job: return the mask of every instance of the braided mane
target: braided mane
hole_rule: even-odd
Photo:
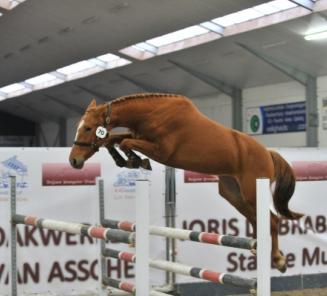
[[[144,99],[153,98],[172,97],[182,97],[182,95],[166,93],[136,93],[138,94],[134,94],[120,97],[112,101],[111,102],[111,103],[115,103],[127,101],[134,99]]]

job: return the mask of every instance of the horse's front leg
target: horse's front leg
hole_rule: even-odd
[[[119,167],[127,167],[127,162],[120,154],[116,149],[114,146],[106,146],[107,149],[109,153],[112,157],[115,162],[115,164]]]
[[[151,165],[149,159],[141,159],[134,151],[130,149],[126,149],[126,153],[124,150],[124,152],[128,158],[127,163],[127,167],[130,168],[137,168],[141,167],[147,170],[152,170]]]
[[[131,133],[116,133],[118,134],[114,134],[110,135],[105,145],[109,153],[115,162],[115,164],[119,167],[127,167],[127,161],[121,155],[114,146],[116,144],[118,144],[124,139],[133,137]]]
[[[145,155],[146,155],[155,160],[159,160],[160,158],[160,152],[156,143],[153,143],[145,140],[139,139],[124,139],[120,144],[120,149],[126,153],[126,154],[131,150],[135,150],[140,152]]]
[[[131,133],[122,133],[118,134],[114,134],[110,135],[109,139],[106,145],[106,147],[114,160],[117,166],[122,167],[133,168],[137,168],[141,167],[148,170],[151,170],[151,166],[149,160],[150,159],[142,159],[134,152],[130,149],[127,149],[123,150],[124,153],[127,157],[127,161],[121,156],[114,146],[115,144],[119,144],[125,139],[129,139],[133,138],[133,134]]]

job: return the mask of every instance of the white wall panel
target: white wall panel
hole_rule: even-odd
[[[296,82],[290,82],[274,85],[270,85],[243,90],[243,127],[246,127],[246,112],[248,108],[262,106],[303,101],[305,100],[305,88]],[[306,137],[305,132],[297,132],[295,133],[284,133],[254,136],[256,139],[265,145],[272,147],[276,147],[280,146],[287,147],[299,147],[306,146]]]
[[[214,94],[202,97],[192,98],[192,100],[202,113],[204,113],[207,117],[224,125],[231,127],[232,125],[232,110],[231,99],[229,96],[222,94]]]

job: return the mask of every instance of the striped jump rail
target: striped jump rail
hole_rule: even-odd
[[[247,288],[251,289],[256,288],[257,283],[256,279],[245,278],[226,273],[222,273],[213,271],[206,269],[196,267],[192,267],[178,263],[161,260],[150,260],[149,263],[150,267],[162,270],[197,278],[203,279],[212,282],[220,284],[227,284],[235,286]],[[129,262],[135,262],[136,258],[135,254],[127,252],[110,249],[107,248],[103,250],[102,256],[106,257],[115,258],[123,260]]]
[[[84,224],[47,219],[39,218],[31,216],[19,215],[17,214],[12,217],[12,223],[18,224],[22,224],[46,229],[59,231],[74,234],[83,235],[87,235],[91,237],[106,240],[130,244],[135,244],[135,233],[132,233],[121,230],[105,228],[101,226],[89,226]]]
[[[214,233],[202,232],[180,229],[165,227],[154,226],[150,226],[150,234],[160,236],[182,240],[186,240],[204,243],[224,246],[228,247],[232,247],[242,249],[252,250],[256,249],[257,242],[256,239],[238,237],[229,235],[222,235]],[[114,229],[118,229],[131,232],[135,232],[136,228],[136,224],[128,221],[119,221],[106,219],[102,222],[102,226]]]
[[[128,292],[132,294],[133,295],[135,295],[136,291],[135,285],[133,283],[121,281],[107,277],[104,277],[102,281],[103,285],[111,287]],[[150,290],[150,296],[170,296],[170,294],[168,294],[153,290]]]

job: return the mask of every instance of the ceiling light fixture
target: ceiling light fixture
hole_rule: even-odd
[[[323,31],[310,34],[304,36],[304,39],[309,41],[314,40],[318,40],[327,38],[327,30]]]
[[[96,73],[130,64],[131,61],[110,53],[109,53],[86,60],[83,60],[78,62],[61,68],[51,72],[46,73],[27,79],[24,81],[5,86],[0,88],[0,101],[9,98],[25,94],[37,90],[46,88],[66,82],[72,80],[85,77]]]

